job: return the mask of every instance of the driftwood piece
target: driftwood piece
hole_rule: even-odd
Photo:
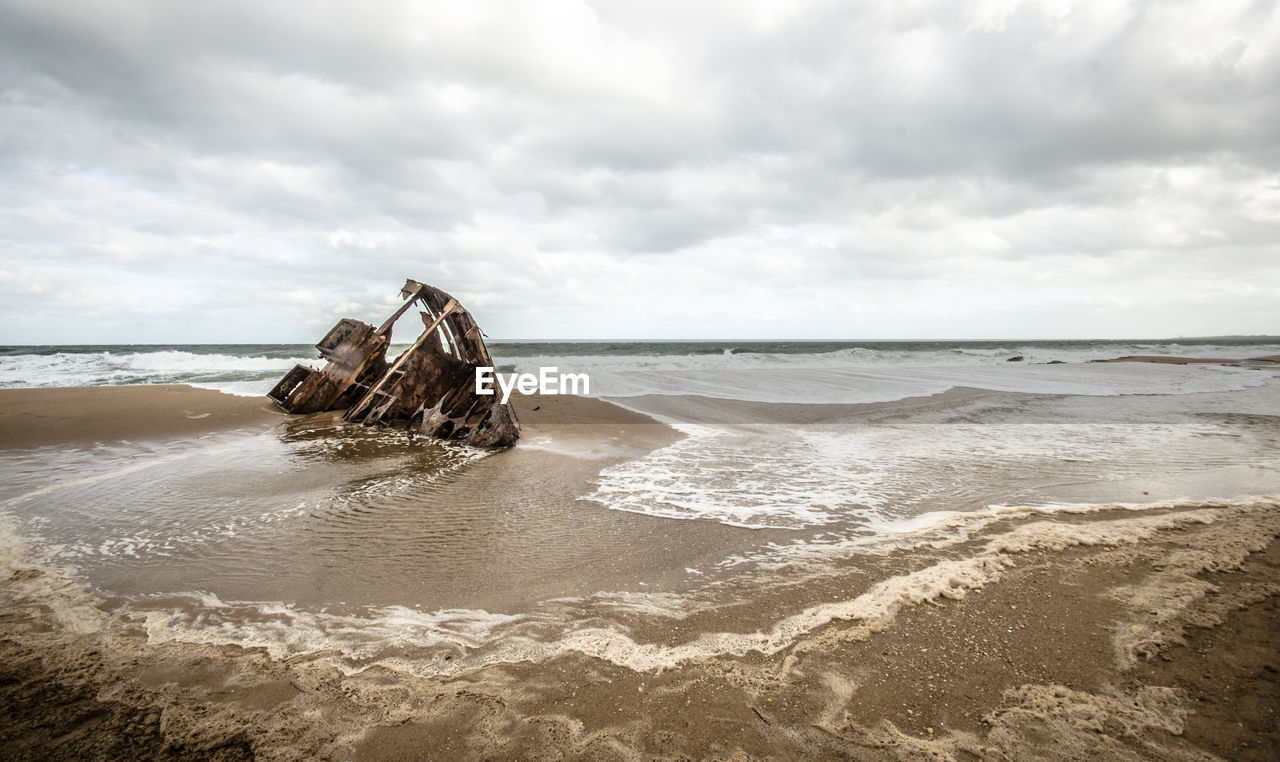
[[[414,428],[426,435],[483,447],[512,446],[520,434],[520,425],[511,406],[500,402],[498,395],[476,395],[475,390],[476,368],[493,366],[479,328],[470,314],[450,295],[431,286],[408,280],[400,294],[407,302],[378,328],[352,319],[341,320],[317,346],[328,365],[320,370],[299,364],[267,395],[288,413],[304,413],[347,408],[344,420],[366,424],[399,425]],[[394,322],[415,304],[421,305],[425,329],[414,344],[388,365],[385,357]]]

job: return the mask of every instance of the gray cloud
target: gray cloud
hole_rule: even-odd
[[[339,312],[376,320],[405,275],[429,280],[461,296],[494,337],[831,337],[1151,336],[1280,331],[1280,76],[1275,3],[918,3],[676,3],[332,4],[10,2],[0,5],[0,288],[5,317],[0,342],[313,340]]]

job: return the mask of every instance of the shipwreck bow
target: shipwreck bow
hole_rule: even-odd
[[[493,366],[479,327],[468,311],[445,291],[409,279],[400,293],[406,302],[378,328],[353,319],[343,318],[316,346],[327,365],[320,369],[297,364],[267,395],[288,413],[309,413],[347,408],[344,420],[367,424],[400,425],[430,436],[482,447],[503,447],[516,443],[521,429],[511,405],[500,402],[497,396],[475,394],[476,368]],[[389,364],[386,357],[394,323],[415,304],[420,306],[425,329],[412,345]]]

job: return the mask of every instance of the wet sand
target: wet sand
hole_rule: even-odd
[[[0,592],[0,756],[10,759],[437,759],[596,758],[1117,759],[1274,759],[1280,750],[1280,598],[1280,501],[1263,499],[1175,503],[1143,511],[1112,509],[1050,515],[1025,512],[975,522],[960,539],[851,555],[818,569],[797,568],[764,585],[749,577],[733,582],[752,591],[736,604],[675,613],[641,608],[607,632],[584,629],[576,641],[543,657],[504,660],[458,673],[421,676],[379,665],[354,672],[323,651],[278,660],[259,648],[152,640],[143,624],[86,589],[64,570],[6,546]],[[135,391],[63,390],[0,394],[5,445],[27,447],[149,437],[161,440],[222,430],[280,425],[282,417],[258,401],[174,387],[146,387]],[[656,445],[671,435],[645,418],[598,401],[561,397],[521,400],[520,416],[529,446],[554,427],[558,446],[605,450],[646,431]],[[43,403],[49,432],[20,419],[22,401]],[[133,416],[120,412],[133,395]]]
[[[638,627],[634,637],[678,644],[711,632],[745,632],[794,610],[797,599],[812,604],[909,587],[884,609],[817,627],[781,651],[692,659],[671,668],[638,670],[575,650],[544,661],[498,664],[452,677],[421,678],[378,667],[346,675],[320,654],[279,661],[258,650],[176,643],[149,645],[143,633],[82,602],[37,569],[17,570],[3,583],[0,650],[0,749],[7,758],[307,759],[681,758],[848,757],[863,759],[1273,759],[1278,747],[1280,553],[1272,538],[1280,527],[1280,507],[1225,507],[1170,507],[1166,522],[1143,537],[1128,512],[1002,522],[942,554],[927,548],[888,554],[800,586],[763,595],[751,606]],[[977,566],[957,561],[984,547]]]
[[[86,446],[113,441],[166,441],[235,429],[266,430],[281,423],[287,417],[267,398],[242,397],[183,385],[148,385],[59,388],[0,389],[0,448],[24,449],[54,445]],[[550,424],[618,424],[653,423],[652,419],[594,399],[560,396],[514,396],[512,402],[525,429]]]
[[[96,443],[126,440],[165,441],[239,428],[268,429],[284,418],[269,400],[262,398],[236,397],[216,391],[180,385],[0,389],[0,447],[19,449],[56,445],[90,446]]]

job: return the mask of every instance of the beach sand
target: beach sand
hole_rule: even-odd
[[[0,584],[0,757],[8,759],[353,759],[697,758],[1010,759],[1275,759],[1280,752],[1280,547],[1280,501],[1261,499],[1178,502],[1140,511],[1118,507],[1049,515],[1015,511],[975,523],[955,539],[848,555],[813,570],[755,586],[735,604],[675,613],[640,609],[613,629],[584,627],[556,648],[528,659],[506,659],[465,671],[424,676],[379,665],[352,671],[324,651],[280,659],[259,648],[152,639],[146,627],[60,569],[7,546],[6,577]],[[86,447],[108,440],[168,440],[230,430],[268,430],[286,420],[264,401],[178,387],[0,391],[0,432],[7,448]],[[559,447],[606,451],[624,437],[634,453],[678,436],[649,419],[597,400],[522,397],[518,412],[530,447],[551,430]]]
[[[54,445],[85,447],[104,442],[127,440],[167,441],[236,429],[266,430],[281,423],[286,416],[267,398],[237,396],[181,385],[91,387],[0,389],[0,447],[20,449]],[[515,396],[512,401],[525,428],[548,424],[604,424],[653,423],[649,418],[594,399],[557,396]],[[319,414],[333,419],[335,414]]]
[[[104,442],[127,440],[166,441],[240,428],[266,429],[280,422],[281,415],[270,401],[264,398],[235,397],[216,391],[180,385],[157,385],[153,386],[116,386],[65,388],[0,389],[0,447],[20,449],[56,445],[85,447]]]

